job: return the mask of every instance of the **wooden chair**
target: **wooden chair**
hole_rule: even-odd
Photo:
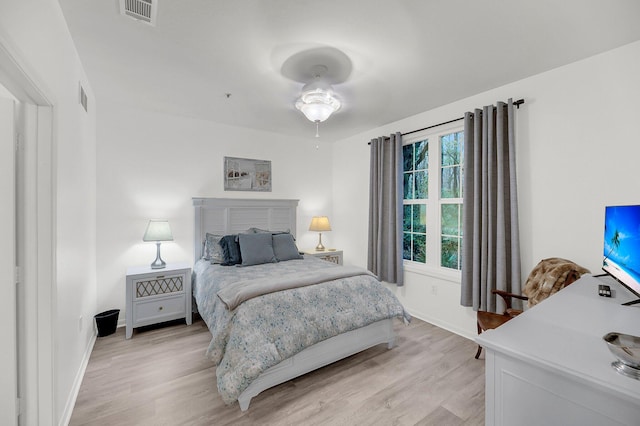
[[[522,313],[522,310],[512,309],[512,297],[524,301],[528,301],[528,297],[507,292],[499,290],[493,290],[492,293],[500,296],[504,299],[506,307],[505,311],[502,314],[485,311],[477,311],[477,330],[479,335],[486,330],[496,328],[510,320],[521,313]],[[479,345],[474,359],[478,359],[483,348]]]
[[[528,302],[529,308],[580,278],[582,274],[589,273],[588,270],[573,262],[562,258],[549,258],[541,260],[531,272],[525,284],[523,291],[526,295],[519,295],[499,290],[493,290],[492,293],[501,296],[505,302],[506,308],[503,314],[485,311],[477,311],[477,330],[479,335],[486,330],[496,328],[520,314],[522,310],[512,309],[512,298]],[[483,349],[479,344],[474,358],[478,359]]]

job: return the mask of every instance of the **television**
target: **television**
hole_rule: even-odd
[[[627,305],[640,303],[640,205],[629,205],[625,206],[606,206],[605,211],[604,242],[603,259],[602,269],[636,295],[639,299],[623,304]]]

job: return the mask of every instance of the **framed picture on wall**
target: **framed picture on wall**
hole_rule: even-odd
[[[271,170],[271,161],[230,157],[224,157],[224,191],[249,191],[270,192],[272,179]]]

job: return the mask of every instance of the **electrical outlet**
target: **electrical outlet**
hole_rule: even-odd
[[[438,293],[438,287],[436,285],[432,285],[431,290],[431,294],[433,295],[437,295]]]

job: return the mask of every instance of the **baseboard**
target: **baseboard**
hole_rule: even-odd
[[[89,361],[97,336],[95,329],[92,335],[85,350],[80,368],[79,368],[65,406],[63,414],[60,419],[59,424],[61,426],[67,426],[70,422],[71,417],[81,386]]]
[[[474,341],[477,336],[475,333],[472,333],[467,330],[429,316],[422,313],[407,309],[412,316],[416,318],[429,323],[433,325],[456,334],[468,339]]]

